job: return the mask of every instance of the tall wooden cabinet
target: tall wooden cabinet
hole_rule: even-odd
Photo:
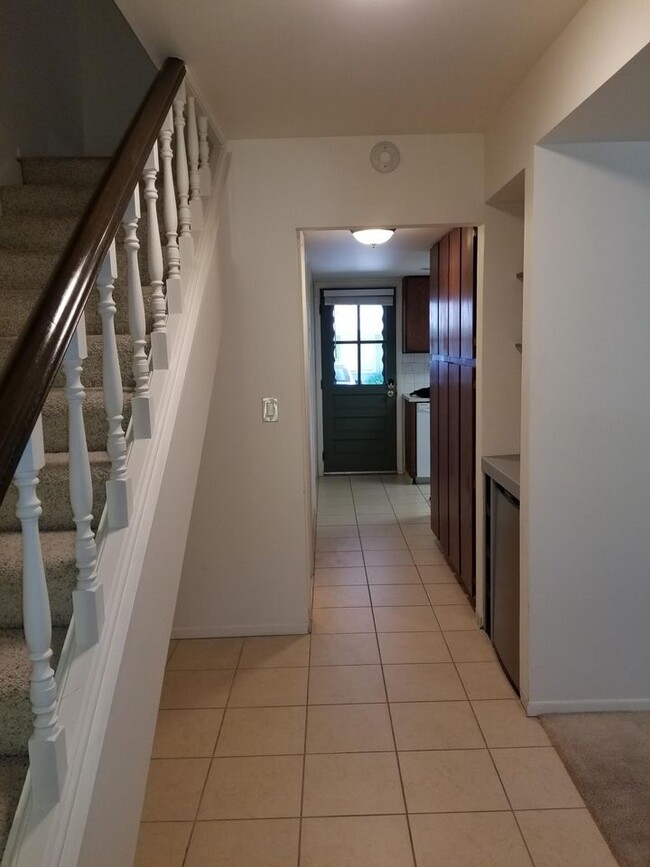
[[[431,422],[431,526],[438,538],[448,561],[472,597],[475,591],[475,383],[476,254],[477,233],[475,228],[456,228],[431,248],[430,275]]]

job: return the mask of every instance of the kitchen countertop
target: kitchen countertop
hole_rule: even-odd
[[[483,472],[499,484],[513,496],[519,499],[520,495],[520,455],[505,455],[482,457],[481,466]]]
[[[430,398],[427,398],[412,396],[404,394],[403,395],[404,400],[411,403],[430,403]]]

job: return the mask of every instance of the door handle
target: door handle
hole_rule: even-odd
[[[389,379],[387,385],[387,398],[391,398],[395,397],[395,382],[391,379]]]

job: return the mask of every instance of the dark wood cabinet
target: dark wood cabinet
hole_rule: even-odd
[[[430,353],[429,300],[429,276],[408,276],[403,278],[402,285],[402,315],[403,331],[402,352],[407,353]]]
[[[431,268],[429,304],[431,367],[430,387],[431,409],[431,527],[438,538],[449,564],[472,597],[475,591],[475,330],[476,304],[476,230],[472,228],[456,228],[431,249]]]

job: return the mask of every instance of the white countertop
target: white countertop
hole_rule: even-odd
[[[404,400],[411,403],[430,403],[430,398],[426,398],[407,395],[403,393]]]

